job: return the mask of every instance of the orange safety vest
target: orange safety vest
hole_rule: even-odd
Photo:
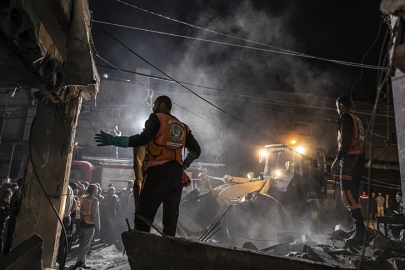
[[[149,142],[147,152],[147,157],[148,167],[150,167],[164,164],[164,163],[175,160],[182,165],[182,150],[185,145],[186,137],[189,132],[188,126],[181,122],[176,118],[167,114],[163,113],[156,113],[159,119],[160,123],[160,127],[154,139]]]
[[[80,215],[82,220],[89,224],[95,224],[93,217],[93,205],[96,200],[97,202],[97,199],[95,198],[84,198],[81,200]]]
[[[353,123],[353,132],[351,141],[351,145],[348,152],[347,151],[347,155],[356,155],[363,154],[364,152],[364,142],[365,138],[364,133],[364,128],[362,123],[359,117],[358,117],[354,114],[350,113],[348,114],[352,117]],[[340,150],[341,144],[341,132],[342,131],[338,130],[338,146]]]

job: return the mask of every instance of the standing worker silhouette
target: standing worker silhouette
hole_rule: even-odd
[[[165,96],[160,96],[154,101],[153,112],[145,123],[145,130],[140,134],[128,137],[115,137],[103,132],[96,134],[95,138],[99,146],[113,145],[119,147],[135,147],[147,145],[147,167],[139,201],[139,207],[136,208],[135,225],[135,230],[150,232],[150,226],[140,219],[139,216],[147,219],[153,221],[159,207],[163,202],[163,223],[164,227],[163,231],[166,235],[175,236],[177,223],[179,212],[179,207],[183,185],[183,171],[189,167],[192,162],[200,156],[201,150],[199,145],[188,126],[169,113],[171,113],[172,103],[169,97]],[[184,146],[189,151],[183,162],[182,153]]]
[[[345,96],[341,96],[336,101],[337,112],[340,116],[340,124],[338,132],[338,153],[336,158],[331,167],[332,173],[337,174],[339,165],[340,165],[340,183],[342,199],[347,208],[350,210],[354,225],[353,229],[347,232],[349,237],[344,241],[349,244],[358,244],[363,242],[365,227],[361,210],[361,206],[359,203],[359,188],[361,179],[365,166],[364,135],[364,130],[363,125],[359,117],[352,113],[350,99]]]

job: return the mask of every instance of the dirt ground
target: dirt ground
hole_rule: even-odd
[[[126,255],[123,255],[123,251],[118,250],[115,245],[111,245],[104,243],[97,239],[96,241],[92,243],[89,254],[86,257],[86,265],[90,266],[95,270],[130,270],[128,260]],[[66,268],[76,263],[76,261],[78,254],[78,249],[79,245],[75,243],[72,248],[66,262]]]

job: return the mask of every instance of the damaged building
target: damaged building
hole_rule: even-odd
[[[339,177],[331,173],[330,169],[337,154],[336,139],[338,124],[335,99],[325,95],[264,89],[261,95],[234,93],[228,90],[155,76],[151,68],[133,65],[131,70],[122,70],[101,57],[96,65],[97,47],[92,38],[92,14],[86,0],[34,1],[8,0],[0,3],[0,163],[1,176],[13,179],[25,178],[21,193],[21,209],[17,217],[11,253],[0,259],[0,269],[55,269],[64,267],[56,263],[61,234],[64,229],[62,223],[69,183],[98,183],[104,196],[112,186],[119,196],[126,192],[128,180],[135,180],[133,148],[98,147],[94,141],[94,134],[118,129],[123,137],[141,133],[150,114],[156,96],[167,95],[174,101],[172,113],[187,123],[203,149],[201,156],[185,172],[191,179],[191,185],[183,188],[176,237],[167,236],[161,230],[162,216],[158,213],[151,233],[133,230],[133,223],[118,215],[116,228],[123,237],[106,251],[117,254],[126,262],[122,269],[260,269],[289,267],[293,269],[405,269],[405,219],[404,215],[378,217],[376,221],[368,223],[364,245],[349,245],[344,241],[347,237],[344,231],[351,228],[351,219],[341,200]],[[387,54],[390,58],[382,68],[376,103],[354,100],[356,112],[365,124],[365,145],[366,167],[360,186],[361,191],[386,193],[393,201],[391,208],[396,209],[401,202],[395,201],[397,192],[405,191],[405,166],[404,85],[405,59],[403,53],[405,1],[383,0],[380,7],[390,26]],[[100,261],[100,269],[120,269],[97,253],[91,262]],[[69,256],[66,269],[80,269],[74,258]],[[184,86],[194,89],[185,93]]]

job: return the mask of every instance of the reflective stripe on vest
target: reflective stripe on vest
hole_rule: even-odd
[[[176,118],[167,114],[163,113],[155,113],[158,117],[160,123],[160,127],[154,139],[148,143],[147,155],[148,167],[154,166],[161,165],[167,162],[175,160],[181,164],[182,164],[182,150],[185,145],[186,137],[190,129],[183,123]]]
[[[96,224],[94,223],[93,214],[93,205],[96,200],[95,198],[84,198],[81,200],[81,204],[80,213],[81,219],[83,219],[86,223],[91,224]]]
[[[353,121],[353,132],[352,136],[351,143],[349,150],[346,155],[354,155],[363,154],[364,152],[364,140],[365,138],[364,133],[364,129],[363,125],[361,121],[355,114],[349,113],[348,113],[351,117]],[[341,139],[340,129],[338,132],[338,143],[339,149],[341,146]]]

